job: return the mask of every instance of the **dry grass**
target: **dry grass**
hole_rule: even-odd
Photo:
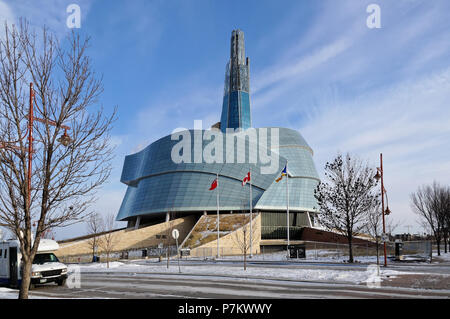
[[[202,216],[202,220],[198,223],[186,242],[184,247],[194,248],[200,246],[217,239],[217,215],[205,215],[207,216]],[[220,232],[220,238],[234,231],[249,222],[249,217],[245,215],[241,214],[228,214],[226,215],[219,215],[220,219],[219,221],[220,225],[219,234]]]

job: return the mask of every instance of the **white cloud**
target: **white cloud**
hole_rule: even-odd
[[[172,91],[180,93],[166,98],[162,98],[158,101],[149,103],[149,105],[138,113],[136,120],[135,138],[130,146],[129,151],[134,152],[139,151],[156,140],[172,133],[173,130],[180,127],[190,129],[194,127],[194,120],[202,120],[203,129],[207,129],[220,120],[222,97],[220,88],[208,88],[204,85],[198,85],[202,88],[187,90],[180,92],[176,88]]]
[[[0,1],[0,38],[4,39],[5,33],[4,35],[5,30],[4,29],[5,23],[10,24],[14,22],[15,21],[15,17],[12,10],[11,9],[7,4],[2,1]]]
[[[9,23],[18,23],[18,18],[24,18],[30,23],[32,27],[38,30],[44,26],[46,26],[59,37],[61,37],[71,30],[66,26],[66,20],[69,15],[66,11],[68,5],[69,5],[75,2],[72,0],[47,0],[43,1],[27,0],[23,0],[19,1],[12,1],[7,5],[2,1],[0,1],[0,20],[7,18]],[[83,27],[83,19],[86,18],[92,2],[87,0],[77,0],[75,4],[80,5],[82,22],[81,27]]]
[[[445,60],[449,53],[448,40],[448,24],[441,24],[447,20],[443,1],[402,1],[396,2],[380,0],[382,11],[382,30],[369,30],[365,25],[367,14],[365,10],[367,2],[343,1],[328,1],[321,3],[309,25],[303,24],[305,31],[298,30],[303,3],[271,34],[265,35],[259,43],[259,50],[269,52],[274,63],[266,68],[252,70],[251,78],[253,122],[258,126],[255,118],[262,119],[266,126],[278,121],[282,126],[303,126],[300,131],[315,150],[315,160],[318,171],[322,174],[324,162],[331,159],[337,151],[350,151],[370,160],[373,165],[378,165],[379,153],[384,152],[386,186],[394,219],[405,220],[407,224],[414,224],[416,219],[409,207],[409,194],[422,183],[430,183],[434,180],[450,181],[449,144],[450,111],[446,106],[449,100],[449,69],[430,74],[443,65],[434,65],[437,59]],[[170,93],[159,92],[138,113],[132,133],[120,145],[120,156],[139,150],[178,127],[191,128],[195,119],[203,119],[205,128],[220,120],[222,84],[206,83],[201,77],[207,78],[206,70],[197,70],[198,74],[189,78],[182,74],[177,84],[171,84]],[[138,48],[146,54],[152,54],[150,49],[161,40],[162,27],[157,25],[149,41],[146,37]],[[151,10],[151,18],[132,22],[131,28],[138,34],[143,30],[152,29],[151,23],[158,22],[157,10]],[[110,14],[109,24],[120,24],[135,14],[130,6],[124,16]],[[274,48],[272,40],[277,37],[291,38],[283,48]],[[120,173],[122,157],[117,161],[116,176]]]
[[[111,213],[117,214],[119,208],[126,191],[126,185],[120,184],[114,187],[106,186],[97,192],[98,201],[91,206],[91,211],[98,212],[101,216],[105,216]],[[86,223],[82,221],[76,224],[71,225],[63,228],[59,228],[55,229],[56,236],[56,240],[60,240],[82,236],[87,233],[87,228]],[[126,227],[126,222],[116,222],[116,228],[122,227]]]
[[[2,21],[2,25],[5,20],[12,22],[15,18],[11,9],[7,4],[2,1],[0,1],[0,21]]]
[[[437,180],[444,183],[450,181],[450,110],[447,106],[450,98],[450,68],[414,81],[406,81],[394,87],[385,89],[332,106],[322,106],[320,113],[312,114],[300,131],[315,150],[315,161],[321,175],[326,161],[332,160],[338,151],[355,153],[364,158],[369,158],[374,166],[379,164],[379,154],[383,152],[386,188],[389,192],[391,208],[395,213],[393,218],[404,220],[411,224],[416,220],[409,207],[409,194],[417,189],[419,185]]]
[[[325,162],[332,159],[337,151],[349,151],[371,160],[373,166],[379,165],[379,153],[383,152],[385,159],[386,181],[389,188],[391,209],[395,212],[392,218],[414,224],[417,218],[412,213],[409,206],[409,194],[423,183],[430,183],[435,179],[444,183],[450,180],[449,170],[450,146],[450,111],[447,106],[450,98],[450,72],[448,61],[450,50],[446,40],[449,36],[447,16],[448,3],[444,1],[405,1],[395,2],[379,0],[382,10],[382,29],[373,31],[365,27],[366,12],[364,3],[357,4],[353,1],[323,2],[321,12],[312,18],[307,32],[298,32],[301,36],[295,38],[295,33],[284,29],[298,27],[296,20],[283,22],[282,30],[274,30],[274,35],[283,36],[286,31],[293,35],[289,46],[279,49],[270,47],[272,36],[264,37],[275,62],[272,66],[253,73],[252,88],[252,107],[258,120],[269,126],[275,122],[280,125],[302,127],[301,132],[315,151],[315,160],[318,171],[322,175]],[[299,17],[293,12],[293,19]]]
[[[269,86],[293,77],[303,74],[307,71],[312,69],[326,62],[347,49],[351,44],[351,40],[344,38],[342,38],[330,44],[320,48],[315,52],[307,56],[299,58],[297,61],[283,61],[259,73],[256,77],[255,83],[252,92],[255,93]]]

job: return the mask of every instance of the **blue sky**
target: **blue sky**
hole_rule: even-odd
[[[103,74],[105,91],[102,97],[102,104],[108,112],[118,105],[118,118],[113,131],[113,140],[117,147],[113,173],[109,181],[100,192],[96,208],[102,212],[117,212],[127,187],[119,182],[124,156],[139,150],[178,127],[193,127],[194,120],[201,119],[207,127],[220,120],[225,65],[229,56],[229,42],[232,29],[239,28],[245,32],[246,54],[251,60],[251,98],[253,127],[280,126],[298,129],[313,149],[316,166],[322,177],[325,162],[333,159],[337,152],[352,152],[376,167],[379,163],[379,154],[383,152],[386,187],[393,220],[402,222],[397,231],[406,231],[409,224],[415,232],[421,229],[409,205],[409,194],[422,184],[437,181],[448,184],[450,180],[450,23],[449,18],[450,2],[446,0],[402,0],[392,1],[370,0],[217,1],[207,0],[162,1],[136,0],[130,1],[0,0],[0,19],[12,22],[24,16],[35,26],[46,24],[62,38],[69,30],[66,26],[66,7],[73,2],[80,6],[82,15],[81,28],[76,31],[91,36],[91,47],[88,53],[92,58],[96,72]],[[366,7],[373,2],[381,7],[381,29],[368,29]],[[57,230],[57,238],[65,238],[85,233],[83,224]]]

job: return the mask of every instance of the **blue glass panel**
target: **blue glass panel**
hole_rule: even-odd
[[[262,165],[259,161],[255,164],[223,163],[208,164],[204,163],[185,163],[175,164],[171,158],[172,147],[179,141],[172,141],[170,135],[156,141],[138,153],[126,156],[122,173],[121,181],[128,185],[117,219],[123,220],[131,216],[165,212],[169,210],[186,212],[190,211],[201,212],[205,210],[210,211],[216,210],[216,192],[207,190],[219,172],[219,190],[221,201],[221,210],[240,210],[248,207],[248,188],[242,187],[241,180],[252,167],[253,201],[256,209],[279,211],[286,211],[286,186],[284,180],[279,183],[273,181],[280,176],[278,171],[272,174],[261,174],[260,169]],[[314,190],[319,181],[312,157],[312,151],[298,131],[279,127],[280,147],[278,151],[280,155],[278,166],[281,170],[288,160],[289,173],[293,176],[289,179],[290,209],[300,211],[313,211],[318,207],[314,195]],[[245,131],[235,135],[242,139],[249,132]],[[235,156],[238,152],[246,152],[246,149],[235,150]],[[269,142],[271,130],[267,129]],[[258,135],[260,129],[254,129]],[[188,132],[193,136],[193,130]],[[235,139],[234,146],[238,145]],[[208,142],[204,141],[203,147]],[[241,100],[246,97],[242,95]]]

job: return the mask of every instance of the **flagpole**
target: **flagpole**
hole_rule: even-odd
[[[253,251],[252,238],[252,181],[251,170],[251,166],[249,170],[250,176],[250,194],[249,198],[250,214],[250,259],[253,255]]]
[[[286,201],[287,207],[287,255],[289,259],[289,247],[290,243],[289,224],[289,197],[288,176],[288,160],[286,163],[286,187],[287,203]]]
[[[221,257],[220,256],[219,249],[219,229],[220,227],[219,222],[220,224],[219,215],[219,176],[217,172],[217,207],[217,258]]]

